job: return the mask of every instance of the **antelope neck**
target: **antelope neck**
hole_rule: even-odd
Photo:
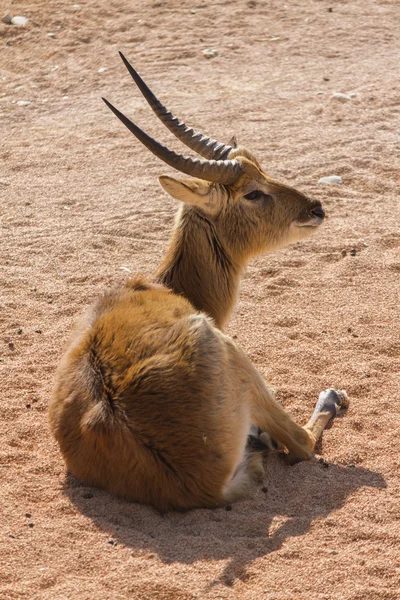
[[[187,298],[196,309],[206,313],[213,318],[217,327],[221,329],[228,318],[235,302],[239,284],[241,267],[233,261],[217,234],[215,226],[200,210],[191,208],[184,208],[178,220],[169,249],[157,273],[157,281],[169,288],[176,294],[180,294]]]

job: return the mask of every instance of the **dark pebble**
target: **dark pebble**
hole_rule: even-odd
[[[225,510],[227,511],[231,511],[232,509],[232,505],[226,505]]]
[[[15,539],[15,535],[11,533],[9,535],[10,538]]]
[[[26,406],[26,408],[29,408],[27,409],[31,408],[31,404],[29,403],[27,403]]]
[[[23,332],[22,328],[18,328],[17,332],[18,334],[22,334]]]
[[[328,10],[328,12],[332,13],[333,12],[333,8],[331,7],[329,7]]]
[[[42,332],[42,330],[40,329],[35,329],[35,333],[41,334]]]
[[[116,544],[115,543],[113,539],[109,539],[107,542],[108,544],[112,545]]]
[[[14,349],[15,351],[15,347],[14,342],[10,341],[8,344],[9,349],[13,351]]]
[[[29,522],[29,524],[28,524],[30,528],[33,528],[34,527],[34,523],[33,522]]]
[[[25,517],[30,518],[31,518],[31,514],[29,513],[25,513]]]
[[[34,403],[38,402],[39,398],[37,397],[33,397],[32,400],[33,404]]]
[[[323,468],[327,468],[329,467],[329,463],[325,461],[325,459],[321,457],[321,458],[318,459],[319,465],[320,463]]]
[[[356,248],[352,248],[350,251],[350,255],[352,256],[356,256],[357,252],[357,249]]]
[[[268,487],[265,486],[261,488],[261,490],[263,493],[267,493],[268,491]]]

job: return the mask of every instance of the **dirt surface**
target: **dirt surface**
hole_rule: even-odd
[[[7,1],[3,11],[29,18],[25,28],[0,23],[1,196],[0,497],[0,597],[6,599],[141,599],[355,600],[400,598],[399,444],[400,368],[399,280],[400,276],[399,179],[400,129],[398,0],[210,1],[90,0],[77,4],[65,0]],[[121,64],[117,51],[123,51],[163,101],[189,124],[227,143],[233,133],[258,156],[268,173],[321,200],[330,217],[315,237],[251,262],[244,278],[237,307],[228,329],[277,390],[277,397],[301,424],[309,417],[320,389],[333,386],[346,389],[352,402],[347,414],[326,431],[314,460],[287,468],[274,454],[266,460],[265,490],[231,508],[161,516],[149,508],[117,500],[68,476],[58,449],[49,432],[47,414],[53,374],[70,328],[80,311],[105,288],[124,281],[130,272],[153,273],[166,249],[177,205],[158,187],[157,176],[171,171],[141,147],[100,101],[103,94],[151,133],[178,150],[182,148],[155,118]],[[343,185],[320,185],[320,176],[341,175]],[[331,96],[336,93],[355,94],[344,102]],[[216,49],[217,57],[205,59],[204,49]],[[328,466],[317,461],[322,454]]]

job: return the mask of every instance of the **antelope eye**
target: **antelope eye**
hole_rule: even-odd
[[[249,200],[255,200],[260,199],[262,198],[264,194],[259,190],[255,190],[245,195],[244,198],[248,199]]]
[[[253,200],[251,201],[258,200],[266,200],[271,199],[271,196],[259,190],[255,190],[243,196],[248,200]]]

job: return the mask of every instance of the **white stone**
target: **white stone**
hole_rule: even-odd
[[[24,100],[20,100],[16,102],[17,105],[23,107],[30,106],[32,102]]]
[[[14,25],[19,26],[25,26],[28,21],[28,20],[26,17],[22,16],[16,16],[11,19],[11,23]]]
[[[98,73],[100,73],[101,74],[106,72],[107,70],[107,68],[106,67],[102,67],[98,69]]]
[[[343,93],[334,93],[331,97],[332,100],[335,100],[343,103],[351,100],[351,96]]]
[[[343,180],[341,176],[332,175],[330,176],[326,176],[319,179],[318,183],[321,184],[342,184],[343,182]]]
[[[213,49],[206,49],[202,52],[205,58],[210,59],[215,57],[219,55],[218,54],[217,50]]]

